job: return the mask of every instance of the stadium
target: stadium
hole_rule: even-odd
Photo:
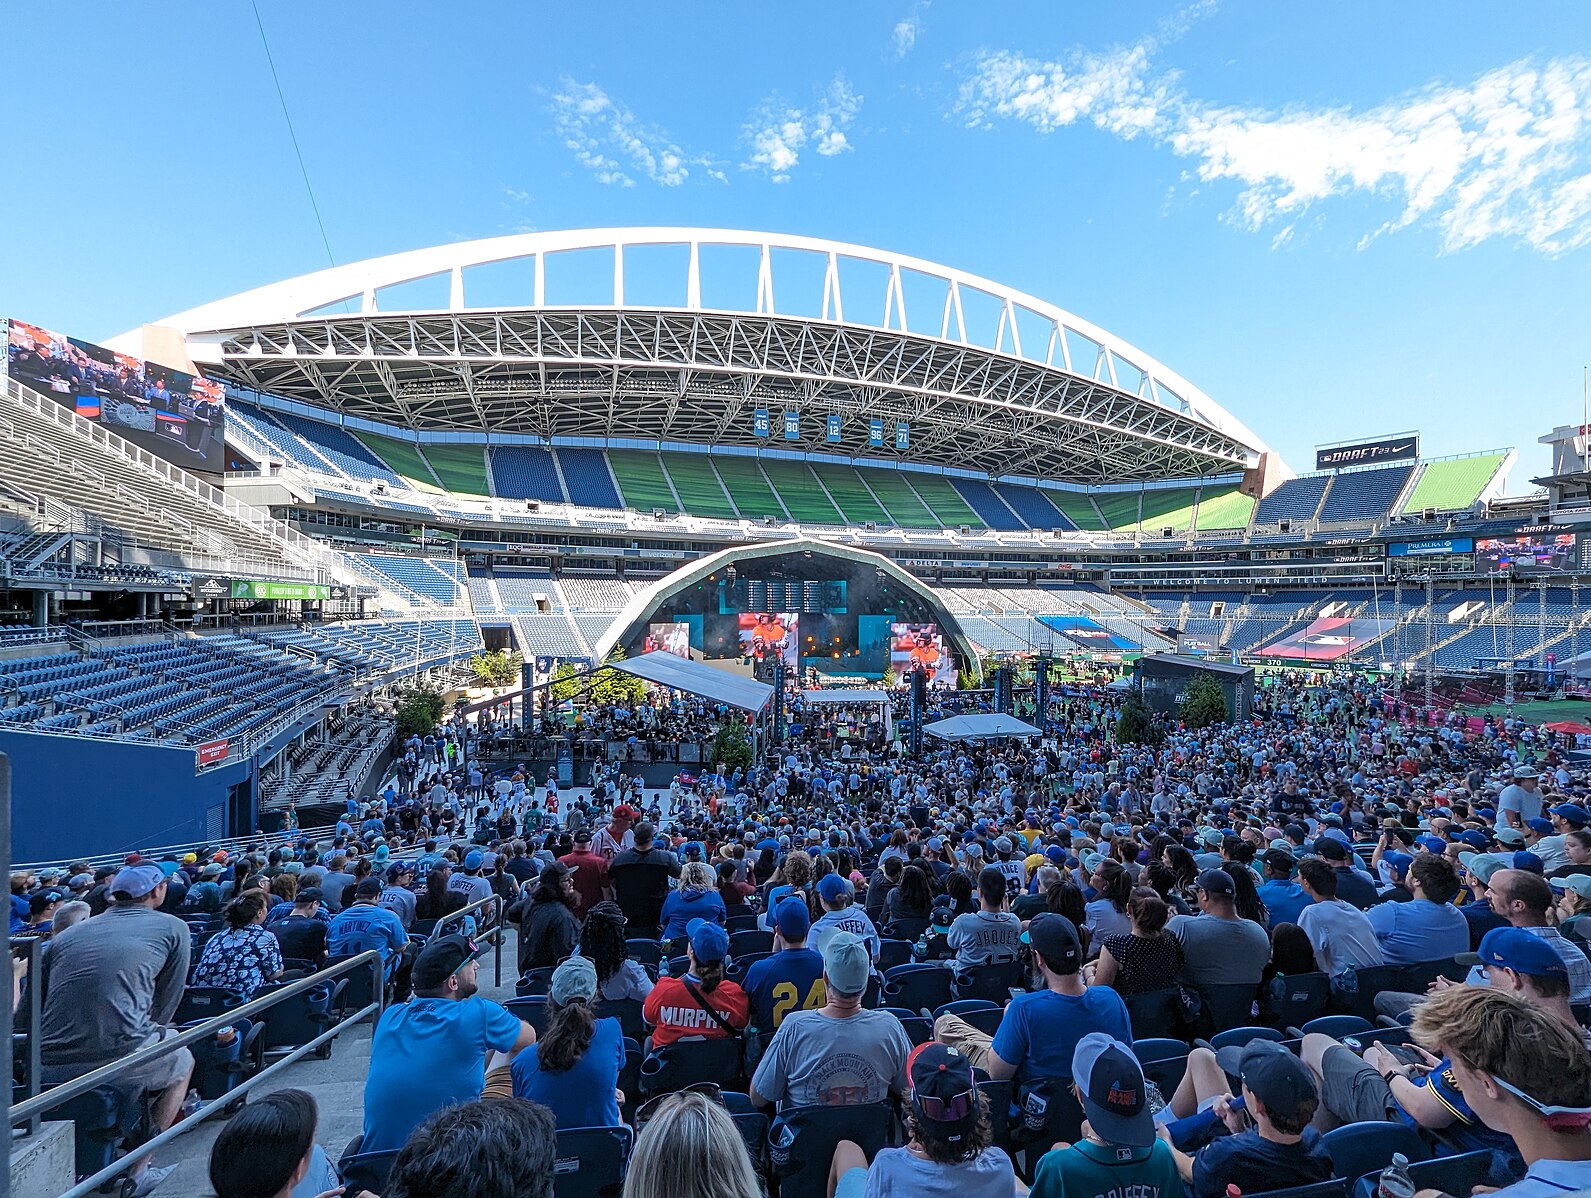
[[[12,1120],[33,1193],[199,1191],[204,1153],[216,1195],[529,1193],[536,1198],[676,1198],[642,1178],[738,1176],[737,1198],[831,1198],[909,1139],[936,1170],[992,1169],[995,1195],[1041,1188],[1071,1141],[1115,1142],[1116,1162],[1193,1192],[1317,1198],[1511,1182],[1531,1163],[1458,1093],[1456,1123],[1399,1107],[1409,1040],[1457,1058],[1480,1005],[1516,1046],[1569,1038],[1549,1069],[1498,1064],[1532,1111],[1571,1112],[1591,971],[1565,931],[1591,908],[1584,786],[1572,773],[1585,675],[1589,426],[1553,428],[1554,473],[1523,498],[1506,495],[1513,448],[1426,459],[1414,431],[1328,441],[1300,471],[1191,380],[1067,309],[952,266],[847,243],[722,228],[614,228],[513,234],[342,265],[150,320],[101,344],[12,317],[0,421],[0,797],[10,787],[13,953],[42,984],[19,985]],[[152,1037],[71,1055],[136,1005],[158,1016]],[[1431,921],[1395,952],[1398,906]],[[670,1118],[696,1107],[711,1135],[694,1142]],[[104,977],[147,997],[110,1003]]]
[[[1314,470],[1295,474],[1255,433],[1167,365],[1052,303],[950,267],[847,243],[713,229],[647,228],[524,234],[395,254],[288,280],[152,321],[98,346],[12,320],[4,419],[5,742],[20,765],[19,856],[47,851],[28,831],[26,795],[51,796],[59,755],[83,754],[160,789],[169,836],[246,834],[289,802],[329,799],[305,759],[344,779],[377,765],[374,725],[345,719],[349,703],[424,671],[436,678],[483,647],[518,650],[541,682],[562,662],[592,663],[668,634],[696,660],[738,659],[742,614],[783,613],[793,634],[786,661],[805,678],[866,682],[886,675],[892,623],[933,625],[945,678],[977,682],[983,661],[1041,653],[1109,662],[1174,651],[1256,662],[1367,663],[1408,674],[1431,702],[1484,705],[1577,681],[1583,621],[1572,430],[1557,430],[1565,463],[1550,492],[1502,500],[1511,449],[1423,461],[1412,433],[1322,448]],[[158,832],[118,795],[104,814],[105,850]]]

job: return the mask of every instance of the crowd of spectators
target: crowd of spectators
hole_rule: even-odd
[[[1484,1180],[1516,1198],[1591,1186],[1591,968],[1582,934],[1591,900],[1591,823],[1584,777],[1563,739],[1512,719],[1469,727],[1410,707],[1385,680],[1348,673],[1273,676],[1251,722],[1195,730],[1164,723],[1152,744],[1115,740],[1119,696],[1100,689],[1057,699],[1042,743],[933,746],[916,760],[842,718],[762,764],[679,777],[661,789],[604,762],[577,796],[482,748],[496,742],[453,726],[404,746],[412,780],[353,810],[334,828],[260,854],[201,853],[13,880],[13,934],[50,936],[44,956],[44,1059],[48,1079],[72,1077],[165,1035],[185,981],[252,992],[301,964],[373,949],[386,959],[395,1002],[374,1032],[360,1152],[397,1152],[386,1194],[541,1192],[522,1170],[562,1130],[643,1122],[625,1192],[757,1192],[733,1116],[816,1107],[896,1104],[900,1148],[844,1140],[827,1161],[830,1193],[872,1198],[904,1188],[1015,1194],[1018,1173],[1046,1198],[1107,1193],[1222,1195],[1306,1184],[1333,1176],[1332,1128],[1396,1123],[1437,1159],[1484,1151]],[[734,1041],[738,1071],[723,1089],[671,1096],[644,1121],[625,1085],[624,1004],[635,1004],[640,1053],[664,1060],[701,1042]],[[314,1175],[313,1111],[287,1103],[243,1148],[273,1156],[277,1190],[215,1187],[221,1195],[286,1192]],[[513,937],[523,992],[545,1004],[537,1022],[478,994],[476,939],[499,919]],[[1334,1025],[1289,1036],[1286,1001],[1319,978],[1318,1010],[1359,1011],[1366,1042]],[[193,1062],[178,1051],[137,1084],[159,1095],[154,1122],[176,1116]],[[1185,1069],[1165,1091],[1149,1076],[1148,1036],[1184,1040]],[[518,1145],[524,1159],[492,1167],[459,1154],[493,1135]],[[1185,1045],[1246,1024],[1269,1029],[1245,1043]],[[218,917],[194,958],[183,914]],[[605,734],[643,717],[624,709],[588,716]],[[1079,1117],[1060,1143],[1041,1140],[1073,1108]],[[916,984],[939,1001],[894,1006]],[[1431,964],[1444,967],[1417,986],[1398,985]],[[971,992],[986,1002],[941,1008]]]

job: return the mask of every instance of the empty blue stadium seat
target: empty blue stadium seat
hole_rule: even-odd
[[[1386,516],[1411,475],[1414,467],[1405,465],[1343,473],[1336,476],[1320,512],[1321,522],[1360,520],[1369,522]]]
[[[1019,530],[1026,527],[1022,520],[1008,507],[988,483],[979,480],[951,477],[948,480],[987,525],[995,530]]]
[[[495,494],[502,498],[517,499],[533,499],[554,502],[566,502],[551,450],[531,446],[501,446],[490,449],[489,458]]]
[[[991,487],[1030,528],[1047,530],[1057,528],[1071,531],[1076,529],[1074,522],[1052,504],[1035,488],[1009,484],[997,483]]]
[[[381,481],[396,489],[409,490],[408,485],[380,461],[355,437],[341,428],[284,411],[272,411],[272,415],[276,421],[309,443],[316,451],[349,477],[366,481]]]
[[[1287,480],[1259,502],[1255,517],[1256,524],[1273,524],[1283,519],[1302,522],[1313,518],[1330,479],[1330,475],[1312,475]]]
[[[597,449],[564,447],[557,450],[556,454],[568,494],[569,502],[588,507],[623,508],[605,453]]]

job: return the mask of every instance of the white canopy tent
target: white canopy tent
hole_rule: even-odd
[[[663,686],[693,694],[755,714],[764,710],[773,692],[770,685],[660,650],[608,664],[615,669]]]
[[[888,692],[883,690],[830,688],[802,691],[802,700],[809,706],[876,706],[881,708],[881,714],[886,740],[893,734],[892,720],[893,706]]]
[[[1028,737],[1041,735],[1040,729],[1012,716],[1004,714],[975,714],[952,717],[924,725],[923,732],[941,739],[958,741],[1007,737]]]

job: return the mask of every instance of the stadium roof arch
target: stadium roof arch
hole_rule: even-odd
[[[522,434],[559,442],[762,446],[860,460],[899,459],[984,473],[1086,484],[1124,483],[1230,475],[1255,467],[1269,448],[1237,419],[1184,378],[1127,342],[1042,299],[973,274],[910,256],[826,239],[721,229],[652,226],[526,233],[413,250],[314,272],[190,309],[155,323],[182,333],[189,357],[212,377],[337,412],[429,433]],[[472,306],[476,267],[528,264],[516,305]],[[554,283],[578,254],[603,280],[596,302],[563,302]],[[446,286],[446,304],[429,308],[385,309],[383,292],[424,281]],[[732,251],[733,294],[747,301],[739,307],[717,294],[703,259],[723,267]],[[145,331],[130,331],[108,342],[112,348],[141,353]],[[656,266],[656,251],[671,248],[674,265]]]

